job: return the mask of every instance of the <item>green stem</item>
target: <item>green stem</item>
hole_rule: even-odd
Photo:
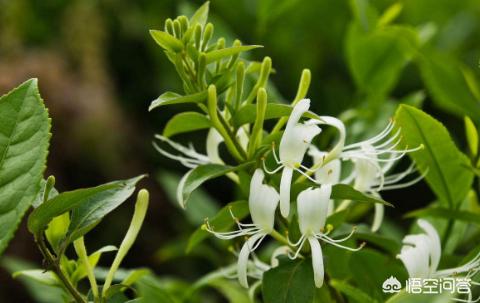
[[[73,242],[74,246],[74,247],[77,254],[80,259],[84,265],[86,270],[88,279],[90,283],[92,292],[94,298],[94,302],[98,302],[99,298],[99,292],[98,287],[92,266],[88,258],[87,251],[85,246],[84,239],[85,238],[81,237]]]
[[[54,256],[50,252],[46,245],[44,240],[43,235],[39,234],[41,235],[35,236],[35,240],[42,254],[46,260],[48,265],[55,273],[62,282],[65,287],[72,296],[74,300],[78,303],[88,303],[83,297],[76,289],[68,278],[63,272]]]
[[[262,138],[263,126],[267,104],[267,94],[265,88],[259,88],[257,95],[256,118],[254,124],[251,134],[248,146],[248,157],[250,160],[254,156],[256,149]]]

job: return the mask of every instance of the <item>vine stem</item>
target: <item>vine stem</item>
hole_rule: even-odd
[[[87,303],[83,297],[76,289],[68,278],[63,272],[54,256],[51,253],[47,247],[44,240],[43,235],[34,237],[38,246],[42,254],[45,258],[47,262],[52,268],[64,285],[65,287],[70,293],[74,299],[78,303]]]

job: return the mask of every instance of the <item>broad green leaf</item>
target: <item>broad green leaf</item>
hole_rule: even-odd
[[[344,184],[337,184],[332,187],[331,199],[347,200],[351,200],[356,202],[367,203],[379,203],[388,206],[393,207],[392,204],[381,199],[361,192],[354,189],[352,186]]]
[[[184,46],[182,42],[173,36],[165,32],[157,30],[150,30],[150,34],[157,44],[158,44],[164,49],[168,51],[176,53],[182,51]]]
[[[0,97],[0,255],[3,253],[13,235],[25,212],[34,201],[40,189],[40,183],[46,164],[50,135],[50,121],[47,111],[39,94],[36,78],[25,82],[5,95]]]
[[[213,288],[220,292],[230,303],[251,303],[249,296],[247,291],[243,288],[235,281],[228,280],[223,278],[218,278],[208,282],[208,285]]]
[[[116,188],[104,191],[96,195],[85,200],[71,211],[71,220],[65,242],[68,244],[85,234],[98,224],[104,217],[115,209],[128,199],[134,193],[136,183],[146,176],[142,175],[134,178],[122,181],[116,181],[111,183],[118,183]]]
[[[378,29],[370,33],[365,33],[359,24],[353,24],[348,32],[346,40],[346,50],[347,58],[352,75],[359,89],[368,95],[373,96],[385,96],[393,87],[396,83],[404,67],[413,56],[416,43],[416,37],[415,32],[408,28],[404,27],[389,27]]]
[[[112,210],[126,199],[133,193],[135,184],[145,176],[141,176],[127,180],[123,180],[107,183],[96,187],[76,190],[62,193],[41,205],[32,212],[28,220],[28,227],[31,232],[35,234],[44,231],[48,224],[54,218],[64,213],[77,208],[76,212],[72,214],[71,223],[69,229],[69,236],[70,240],[74,240],[74,236],[80,235],[99,219],[101,219],[107,212]]]
[[[205,191],[200,187],[191,194],[189,199],[190,203],[188,208],[183,211],[188,221],[195,227],[201,225],[206,217],[213,217],[220,209],[218,203]],[[179,207],[177,200],[177,186],[182,177],[170,172],[162,171],[157,176],[157,182],[161,185],[167,196],[169,201],[173,203],[175,207]]]
[[[211,124],[210,120],[204,115],[196,112],[184,112],[174,116],[173,118],[169,120],[164,129],[163,134],[166,137],[170,137],[174,135],[204,129],[210,128]]]
[[[259,45],[243,45],[241,46],[232,46],[232,47],[215,50],[206,53],[206,63],[209,64],[222,59],[238,54],[242,52],[248,51],[253,49],[263,47]]]
[[[476,157],[478,153],[478,148],[479,142],[478,133],[474,123],[473,122],[468,116],[464,116],[465,131],[467,140],[470,152],[473,157]]]
[[[416,147],[423,144],[423,149],[409,154],[416,164],[421,173],[426,174],[425,179],[439,199],[451,207],[457,205],[466,195],[471,185],[473,178],[473,174],[469,168],[469,162],[466,156],[458,150],[451,138],[447,130],[441,123],[422,111],[413,107],[405,105],[401,105],[397,111],[395,116],[395,120],[398,127],[401,128],[404,144],[410,147]]]
[[[388,7],[379,19],[378,22],[378,26],[385,26],[389,24],[396,19],[401,12],[403,8],[403,4],[399,2],[397,2]]]
[[[184,96],[171,92],[167,92],[161,95],[155,100],[151,103],[149,107],[149,111],[161,106],[174,104],[191,103],[201,103],[207,99],[207,91],[197,93],[193,94]]]
[[[462,210],[451,209],[443,207],[428,207],[410,212],[405,215],[406,218],[423,218],[425,217],[440,218],[448,220],[456,220],[468,223],[472,223],[480,226],[480,214],[471,212],[470,211]]]
[[[182,200],[178,202],[184,207],[185,207],[192,192],[200,186],[205,182],[212,179],[216,178],[246,167],[252,164],[252,162],[248,162],[235,167],[217,164],[210,164],[200,165],[188,172],[185,178],[181,181],[179,185],[180,197]]]
[[[378,301],[372,298],[367,294],[361,290],[357,288],[352,286],[345,282],[337,280],[332,280],[330,283],[331,286],[348,297],[350,299],[349,302],[353,302],[362,303],[369,302],[373,303]]]
[[[452,302],[451,298],[454,296],[448,292],[444,292],[443,294],[417,294],[407,293],[404,289],[402,291],[390,297],[385,303],[447,303]]]
[[[262,286],[264,302],[287,303],[293,302],[300,303],[308,303],[312,302],[315,294],[315,289],[313,272],[311,260],[310,259],[306,259],[298,260],[289,260],[270,270],[264,273]]]
[[[168,303],[179,303],[180,301],[173,297],[158,280],[150,276],[144,277],[137,283],[141,297],[140,302],[145,303],[157,302]]]
[[[435,104],[441,108],[456,115],[463,116],[467,115],[476,120],[480,119],[480,102],[471,90],[462,70],[462,65],[451,57],[432,54],[427,54],[420,62],[421,74],[427,88],[430,93]]]
[[[143,269],[138,269],[132,270],[126,278],[120,283],[121,285],[130,286],[137,282],[138,280],[147,275],[151,273],[151,271],[150,269],[142,268]]]
[[[32,269],[30,270],[23,270],[15,272],[12,275],[13,278],[24,277],[34,280],[39,283],[50,286],[53,286],[60,287],[60,281],[59,281],[54,273],[50,271],[46,271],[42,269]]]
[[[246,201],[236,201],[228,204],[224,207],[211,219],[209,219],[209,223],[212,228],[216,231],[226,231],[234,226],[235,222],[231,215],[232,213],[239,221],[246,217],[249,213],[248,204]],[[192,249],[208,237],[209,233],[201,226],[192,234],[188,242],[187,253],[191,252]]]

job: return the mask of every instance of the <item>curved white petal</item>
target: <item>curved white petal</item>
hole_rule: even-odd
[[[293,109],[288,121],[283,135],[280,142],[279,149],[279,155],[281,162],[285,165],[293,167],[297,164],[302,162],[305,153],[312,139],[321,132],[320,128],[314,124],[307,124],[299,123],[301,116],[309,109],[310,103],[310,99],[302,99]]]
[[[220,158],[219,153],[219,145],[224,141],[223,137],[219,134],[217,130],[213,128],[210,128],[210,129],[207,136],[206,145],[206,152],[208,157],[212,163],[222,164],[224,163],[222,159]]]
[[[242,247],[238,257],[237,268],[237,272],[240,285],[248,289],[247,271],[249,255],[252,252],[256,245],[256,242],[262,238],[265,234],[259,233],[254,235],[247,240]]]
[[[429,242],[431,262],[431,274],[437,270],[440,260],[441,254],[441,243],[440,238],[436,230],[428,221],[421,219],[418,220],[418,225],[425,231],[427,236],[428,236]]]
[[[178,184],[176,193],[177,201],[181,207],[181,208],[185,209],[186,207],[186,203],[184,199],[183,198],[183,189],[185,185],[185,183],[192,170],[190,170],[181,178]]]
[[[282,173],[280,185],[280,207],[281,215],[286,218],[289,214],[290,210],[290,190],[292,177],[293,173],[293,169],[289,167],[284,167]]]
[[[407,235],[403,241],[404,245],[402,248],[401,253],[397,256],[404,264],[411,278],[426,278],[430,277],[430,257],[429,240],[427,236],[423,234],[419,234],[417,235]]]
[[[254,224],[262,229],[266,233],[270,233],[273,229],[274,225],[275,211],[279,202],[279,195],[273,187],[263,184],[264,177],[264,173],[261,169],[257,169],[252,178],[250,186],[249,205],[250,213]]]
[[[312,265],[314,274],[314,278],[315,286],[318,288],[322,287],[324,280],[324,271],[323,256],[321,247],[319,241],[313,237],[309,237],[308,240],[310,244],[312,256]]]
[[[344,123],[340,120],[334,117],[326,116],[320,116],[320,118],[323,122],[323,124],[326,124],[335,127],[339,132],[339,138],[336,144],[328,154],[326,161],[328,162],[338,157],[342,151],[345,145],[346,133],[346,131]]]
[[[384,205],[379,203],[376,203],[375,206],[374,217],[371,229],[372,232],[376,232],[380,228],[383,221],[384,215]]]
[[[297,213],[300,230],[303,235],[310,235],[318,233],[322,230],[325,224],[328,213],[330,197],[332,188],[332,186],[326,184],[318,188],[308,188],[300,193],[297,198]]]
[[[282,255],[288,255],[289,252],[291,252],[291,250],[289,246],[285,245],[283,246],[281,246],[275,249],[272,254],[270,259],[270,263],[272,268],[277,267],[279,264],[279,262],[277,258],[278,257]]]

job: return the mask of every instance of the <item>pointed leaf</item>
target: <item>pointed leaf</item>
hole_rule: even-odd
[[[207,98],[207,91],[197,93],[193,94],[184,96],[171,92],[167,92],[161,95],[155,100],[151,103],[149,107],[149,111],[161,106],[174,104],[189,103],[199,103],[205,101]]]
[[[182,42],[173,36],[165,32],[157,30],[150,30],[150,34],[157,44],[158,44],[164,49],[168,51],[176,53],[182,51],[184,46]]]
[[[424,148],[415,152],[409,153],[410,157],[415,161],[420,172],[426,174],[425,179],[440,200],[451,207],[457,205],[466,195],[469,190],[473,180],[473,174],[469,168],[469,161],[465,155],[458,150],[451,138],[447,130],[441,123],[422,111],[413,107],[406,105],[401,105],[397,111],[395,117],[396,125],[401,128],[404,143],[410,147],[416,147],[423,144]]]
[[[210,128],[211,124],[210,120],[204,115],[196,112],[185,112],[178,114],[168,121],[162,134],[166,137],[170,137],[174,135],[180,134],[193,131]]]
[[[208,18],[209,10],[209,1],[207,1],[201,6],[200,6],[190,19],[190,26],[194,28],[194,25],[199,24],[204,27],[206,23]]]
[[[373,203],[371,204],[379,203],[388,206],[393,207],[392,204],[381,199],[361,192],[354,189],[352,186],[344,184],[337,184],[332,187],[331,199],[347,200],[351,200],[356,202],[367,203]]]
[[[451,209],[443,207],[427,207],[429,208],[424,208],[410,212],[405,215],[406,218],[422,218],[427,217],[438,218],[442,218],[447,220],[451,220],[462,221],[468,223],[472,223],[480,226],[480,214],[471,212],[464,210],[459,210]]]
[[[40,183],[45,168],[50,136],[50,122],[47,111],[39,94],[36,78],[24,83],[7,94],[0,97],[0,256],[12,237],[25,212],[34,201],[40,189]]]

